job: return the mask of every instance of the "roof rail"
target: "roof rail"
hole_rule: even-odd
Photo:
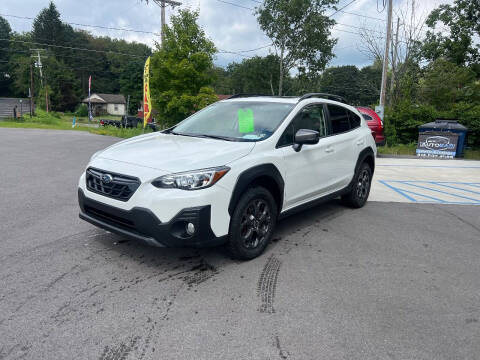
[[[228,98],[231,99],[237,98],[252,97],[259,97],[266,96],[270,96],[272,95],[258,94],[254,94],[242,93],[238,93],[240,94],[235,94]]]
[[[315,97],[321,98],[325,98],[330,100],[339,101],[337,102],[347,103],[346,99],[340,96],[332,94],[324,93],[308,93],[300,97],[299,102],[303,100]]]

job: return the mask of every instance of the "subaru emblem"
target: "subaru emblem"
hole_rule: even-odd
[[[103,174],[101,177],[101,179],[102,183],[107,184],[111,183],[113,181],[113,177],[109,174]]]

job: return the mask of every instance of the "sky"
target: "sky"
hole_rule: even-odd
[[[209,38],[213,41],[220,52],[215,59],[215,64],[224,67],[231,62],[239,62],[246,57],[257,55],[264,56],[274,52],[274,47],[264,47],[271,43],[258,26],[253,9],[259,5],[259,0],[177,0],[183,3],[180,7],[200,10],[199,21]],[[159,33],[160,27],[160,7],[150,0],[148,4],[139,0],[54,0],[64,22],[69,22],[148,31]],[[386,31],[387,10],[382,10],[384,0],[340,0],[336,8],[348,5],[344,10],[355,14],[339,12],[332,16],[338,23],[333,29],[332,36],[339,39],[334,49],[335,57],[327,66],[352,65],[362,67],[371,64],[371,59],[360,49],[361,39],[358,28],[364,28],[381,38]],[[48,6],[49,0],[1,0],[0,15],[6,18],[15,32],[31,31],[32,20],[16,18],[8,15],[35,17],[43,7]],[[82,27],[77,25],[72,26],[88,30],[95,35],[106,35],[131,41],[141,42],[153,47],[159,37],[153,34]],[[417,17],[426,17],[431,10],[444,3],[453,3],[453,0],[416,0],[415,5]],[[393,0],[393,9],[397,13],[411,6],[412,0]],[[167,23],[171,14],[176,12],[171,7],[167,7]],[[333,9],[326,12],[327,16],[334,13]],[[358,16],[358,14],[369,16],[375,19]],[[227,4],[224,1],[238,5]],[[262,49],[244,52],[258,48]]]

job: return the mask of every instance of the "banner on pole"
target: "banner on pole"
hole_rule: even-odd
[[[91,98],[90,100],[91,94],[91,75],[89,76],[88,87],[88,113],[89,121],[92,121],[93,119],[91,108]]]
[[[151,113],[151,100],[150,96],[149,77],[149,73],[150,57],[148,57],[145,63],[144,71],[143,84],[143,107],[144,125],[144,129],[146,126]]]

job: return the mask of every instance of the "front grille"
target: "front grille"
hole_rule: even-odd
[[[86,172],[86,181],[87,189],[93,192],[112,198],[122,201],[128,201],[130,198],[140,185],[140,179],[133,177],[114,173],[92,168],[88,168]],[[107,174],[109,182],[102,178]]]
[[[94,208],[90,206],[86,205],[85,208],[85,212],[90,215],[100,220],[106,221],[115,225],[119,225],[120,227],[127,228],[132,230],[136,230],[135,224],[130,220],[126,218],[103,211],[97,208]]]

